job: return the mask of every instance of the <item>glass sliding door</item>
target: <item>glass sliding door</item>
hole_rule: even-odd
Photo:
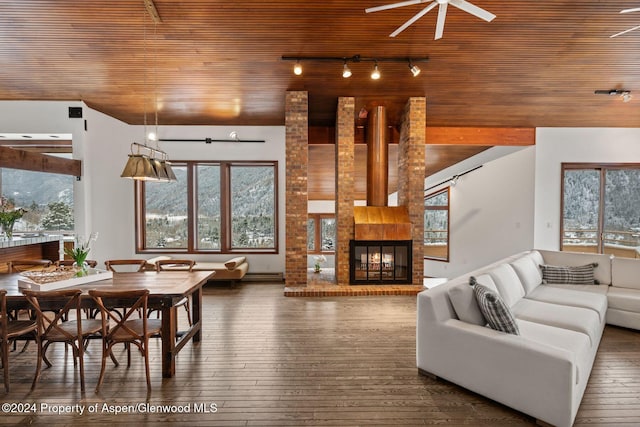
[[[639,258],[640,241],[640,169],[623,169],[605,169],[604,198],[603,241],[604,253],[611,254],[617,256]]]
[[[561,249],[567,251],[602,253],[611,254],[621,257],[640,258],[640,165],[584,165],[563,164],[562,201],[562,232]]]

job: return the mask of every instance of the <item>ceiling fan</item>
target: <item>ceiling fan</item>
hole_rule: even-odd
[[[613,38],[622,35],[640,28],[640,25],[639,25],[623,31],[610,36],[610,38]],[[619,12],[622,14],[625,13],[630,13],[640,11],[640,8],[631,8],[629,9],[625,9]]]
[[[436,30],[434,40],[442,38],[447,9],[449,4],[464,11],[488,22],[492,21],[496,16],[489,12],[464,0],[409,0],[401,2],[378,6],[365,9],[365,13],[369,13],[424,3],[429,3],[426,7],[416,14],[393,32],[389,37],[395,37],[435,7],[439,5],[439,10],[437,20]]]

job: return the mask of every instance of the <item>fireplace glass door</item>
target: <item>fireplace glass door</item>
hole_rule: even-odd
[[[351,240],[350,245],[350,278],[352,284],[410,284],[412,279],[411,268],[412,241],[361,241]]]

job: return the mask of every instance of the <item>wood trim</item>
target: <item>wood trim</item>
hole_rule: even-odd
[[[492,146],[524,146],[535,145],[535,128],[490,128],[468,127],[426,127],[426,144],[449,144]]]
[[[29,151],[21,150],[0,146],[0,168],[9,168],[34,171],[39,172],[54,173],[74,176],[79,177],[82,175],[82,164],[80,160],[61,158]]]
[[[487,127],[432,127],[426,126],[426,145],[468,145],[491,146],[526,146],[535,145],[535,128],[509,128]],[[309,127],[309,145],[324,144],[335,144],[335,127]],[[366,144],[366,130],[354,124],[355,129],[354,144]],[[390,127],[386,133],[388,144],[399,144],[399,133],[395,127]]]
[[[450,259],[451,233],[450,196],[450,185],[445,188],[431,193],[424,197],[425,201],[429,198],[436,196],[442,193],[447,193],[447,205],[429,206],[424,206],[425,210],[442,210],[446,211],[447,215],[447,243],[446,258],[438,258],[430,256],[423,255],[423,259],[427,260],[445,262],[449,263]],[[424,246],[424,240],[423,243]]]

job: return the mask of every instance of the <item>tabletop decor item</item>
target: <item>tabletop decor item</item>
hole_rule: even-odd
[[[91,233],[89,238],[86,242],[82,243],[82,237],[78,236],[73,249],[69,248],[65,248],[64,252],[68,256],[74,260],[74,267],[83,271],[86,271],[88,268],[88,264],[86,263],[86,259],[90,251],[92,242],[96,241],[98,237],[98,233]]]
[[[29,289],[39,291],[47,291],[83,285],[89,283],[96,282],[113,278],[113,272],[105,270],[91,268],[77,271],[73,269],[53,269],[49,268],[41,271],[29,271],[21,272],[18,281],[18,287],[21,289]]]
[[[314,270],[315,273],[319,273],[321,270],[321,266],[325,261],[326,263],[326,257],[323,255],[319,255],[314,257],[315,261]]]
[[[6,236],[11,241],[13,237],[13,228],[16,221],[21,218],[27,211],[21,207],[16,209],[14,204],[5,197],[0,197],[0,226],[1,230]]]

